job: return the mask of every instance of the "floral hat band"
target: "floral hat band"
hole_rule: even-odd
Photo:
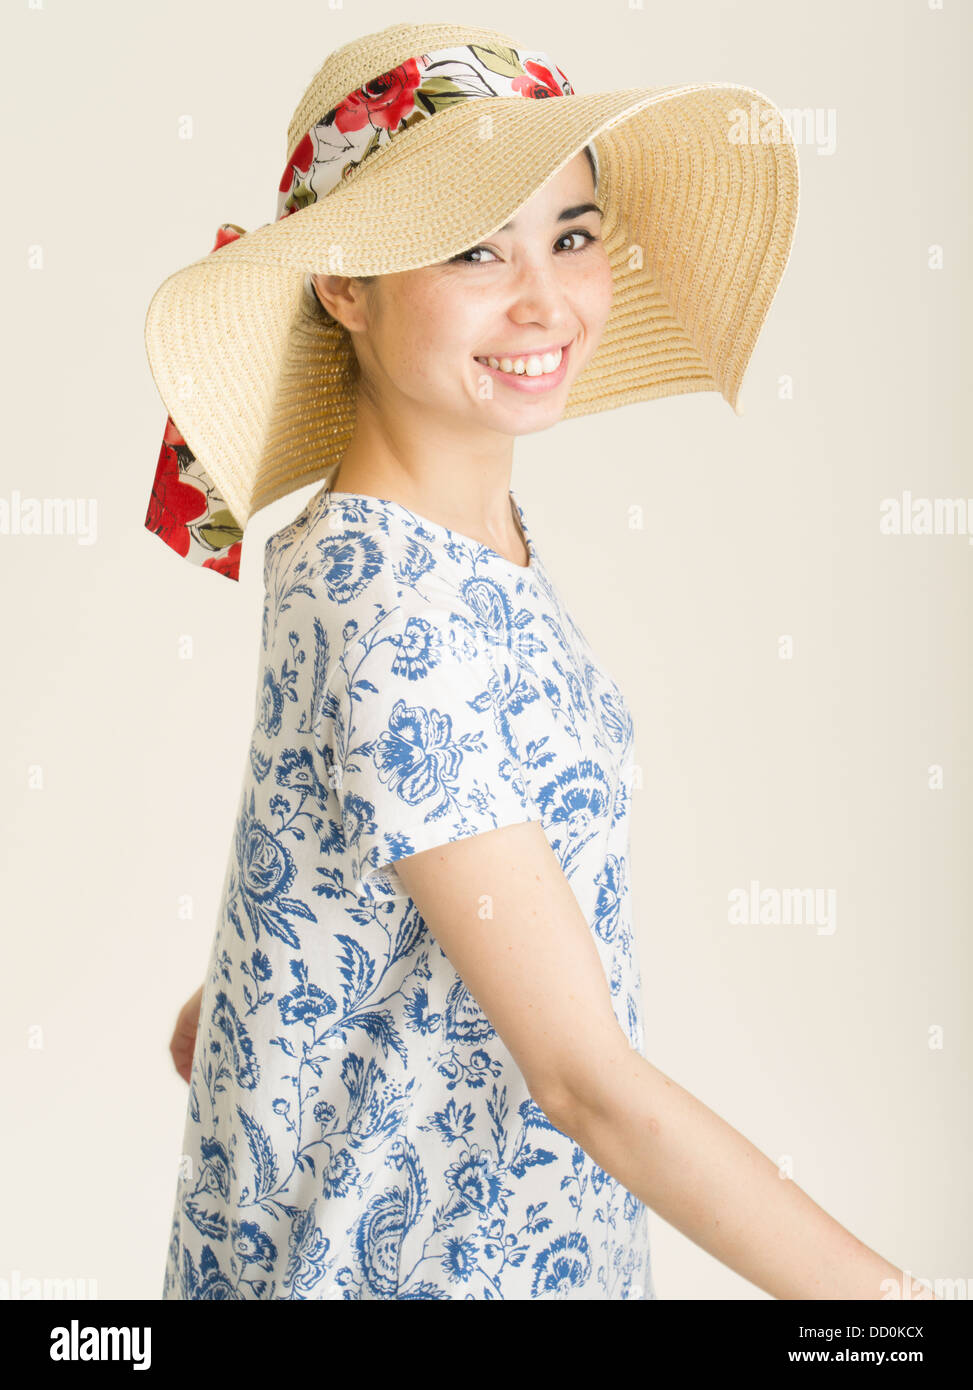
[[[487,49],[473,44],[414,57],[363,85],[327,114],[303,136],[288,163],[279,186],[277,220],[326,195],[364,161],[417,122],[468,98],[520,96],[533,99],[572,95],[575,91],[563,72],[541,50]]]
[[[276,220],[280,221],[323,198],[405,130],[447,108],[471,98],[519,96],[534,100],[575,94],[570,81],[542,51],[472,44],[420,54],[367,81],[316,122],[295,144],[279,184]],[[168,415],[144,525],[184,559],[238,580],[244,529]],[[213,253],[246,234],[242,227],[226,222],[217,229]],[[588,144],[597,180],[598,166],[594,144]]]

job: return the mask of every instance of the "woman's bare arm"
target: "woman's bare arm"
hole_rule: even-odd
[[[170,1043],[170,1052],[177,1071],[186,1083],[190,1083],[202,997],[204,986],[201,986],[180,1009]]]
[[[904,1273],[854,1237],[737,1131],[631,1048],[613,1013],[607,982],[589,926],[539,823],[524,822],[425,851],[395,863],[401,881],[435,937],[518,1065],[534,1099],[557,1128],[574,1139],[605,1171],[703,1249],[766,1292],[780,1299],[882,1299],[882,1280],[903,1281]]]
[[[778,1299],[879,1299],[889,1296],[895,1280],[895,1297],[903,1297],[904,1273],[850,1233],[816,1203],[738,1131],[632,1049],[615,1061],[587,1101],[575,1101],[564,1120],[566,1130],[595,1161],[672,1225],[737,1273]],[[928,1296],[913,1280],[908,1297]]]

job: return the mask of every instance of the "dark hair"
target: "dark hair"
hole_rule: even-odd
[[[593,153],[590,144],[586,144],[582,151],[587,157],[596,189],[597,189],[598,177]],[[333,318],[321,302],[315,291],[311,293],[319,312],[330,321],[334,322]],[[377,275],[350,277],[362,284],[371,284],[377,279]]]
[[[593,152],[590,143],[584,146],[583,152],[587,156],[596,189],[598,179]]]

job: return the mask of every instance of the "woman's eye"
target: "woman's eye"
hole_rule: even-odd
[[[595,242],[599,239],[585,229],[575,229],[560,236],[555,245],[572,237],[582,237],[582,245],[568,248],[568,255],[584,250],[587,244]],[[450,258],[448,263],[487,264],[482,260],[474,260],[468,259],[479,253],[486,253],[491,256],[495,255],[487,246],[479,245]]]
[[[468,260],[468,258],[477,253],[487,252],[488,254],[493,255],[486,246],[476,246],[465,252],[451,258],[449,263],[456,262],[465,262],[469,264],[480,264],[485,262]]]
[[[577,229],[564,234],[559,240],[563,241],[567,238],[572,237],[579,237],[583,238],[582,245],[570,249],[575,251],[582,250],[587,243],[592,243],[597,239],[594,235],[583,229]]]

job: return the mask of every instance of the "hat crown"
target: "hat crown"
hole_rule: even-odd
[[[472,44],[520,48],[525,46],[506,34],[482,27],[451,24],[426,24],[398,23],[345,44],[330,54],[308,86],[290,121],[285,158],[289,160],[300,142],[313,126],[354,92],[370,81],[390,71],[408,60],[430,51]]]

